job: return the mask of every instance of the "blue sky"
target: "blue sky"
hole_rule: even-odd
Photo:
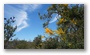
[[[47,13],[47,9],[50,5],[51,7],[51,4],[5,4],[4,7],[4,16],[5,18],[9,18],[13,16],[17,17],[16,18],[16,21],[14,25],[13,26],[17,25],[18,27],[15,33],[17,35],[12,38],[15,39],[17,38],[21,40],[29,40],[27,41],[31,40],[31,41],[36,37],[39,35],[44,35],[44,31],[45,32],[42,24],[45,22],[41,20],[40,19],[38,15],[38,11],[39,12],[42,14]],[[55,22],[57,21],[57,17],[56,19],[57,15],[55,14],[54,14],[51,21],[50,20],[49,28],[53,29],[54,31],[56,28],[56,24],[55,26],[56,23]]]

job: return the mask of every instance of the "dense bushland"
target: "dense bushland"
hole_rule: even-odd
[[[45,20],[47,21],[43,23],[43,28],[45,29],[44,33],[45,32],[44,34],[46,34],[46,36],[44,35],[39,35],[32,41],[18,40],[19,39],[11,40],[10,42],[10,40],[14,35],[15,29],[16,31],[17,25],[16,27],[12,27],[11,22],[13,23],[14,22],[12,18],[11,19],[7,19],[7,21],[5,17],[4,21],[5,19],[4,28],[4,48],[7,49],[84,49],[84,6],[82,3],[81,5],[77,4],[52,4],[47,10],[48,13],[46,14],[42,14],[39,12],[38,14],[41,20],[41,21]],[[55,14],[62,17],[57,17],[57,20],[59,21],[56,22],[57,28],[58,29],[54,30],[49,27],[50,23],[49,22],[51,21],[53,13],[54,14]],[[46,40],[41,40],[44,38]]]

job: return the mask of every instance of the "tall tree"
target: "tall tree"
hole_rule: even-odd
[[[47,22],[45,22],[43,28],[44,26],[44,28],[48,27],[49,23],[50,19],[51,21],[52,15],[53,14],[58,14],[58,17],[60,14],[61,18],[60,17],[56,23],[57,27],[58,26],[56,31],[54,33],[58,35],[60,38],[60,44],[61,48],[84,48],[84,5],[82,4],[53,4],[47,9],[48,13],[43,15],[39,14],[41,20],[43,20],[47,19]],[[45,25],[45,23],[47,23],[47,25]]]

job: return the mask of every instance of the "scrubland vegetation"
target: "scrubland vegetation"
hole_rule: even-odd
[[[42,28],[46,30],[42,32],[45,32],[46,36],[44,35],[37,35],[36,39],[35,37],[33,41],[20,40],[16,39],[12,40],[12,37],[16,36],[15,35],[14,33],[17,28],[17,26],[15,27],[12,26],[15,21],[15,17],[9,18],[11,19],[4,18],[4,48],[7,49],[84,49],[84,6],[82,3],[81,5],[75,4],[76,5],[68,4],[52,4],[49,8],[48,6],[47,12],[49,13],[45,14],[37,13],[39,16],[41,20],[41,21],[46,20],[46,22],[44,22],[42,26],[44,27]],[[61,17],[57,19],[59,20],[56,22],[57,28],[56,30],[53,30],[49,27],[47,26],[51,25],[49,23],[52,18],[52,14],[57,14],[58,16],[61,15]],[[46,40],[41,40],[44,38]]]

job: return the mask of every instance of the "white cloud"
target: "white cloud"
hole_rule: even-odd
[[[41,5],[39,4],[29,4],[31,5],[27,4],[24,4],[23,6],[23,10],[27,10],[31,12],[41,7]]]
[[[53,17],[55,18],[51,18],[53,19],[48,23],[53,23],[54,22],[61,17],[61,16],[57,14]]]
[[[29,24],[27,22],[28,17],[27,19],[27,13],[25,11],[21,11],[18,15],[17,13],[16,19],[17,17],[16,22],[17,27],[18,25],[17,31],[19,31],[29,26]]]
[[[23,30],[22,29],[27,27],[28,25],[26,21],[24,21],[22,22],[23,26],[17,29],[17,31]]]
[[[16,22],[15,25],[17,25],[18,29],[17,27],[17,32],[18,32],[23,29],[29,26],[28,22],[27,24],[28,16],[26,10],[30,10],[30,12],[33,11],[39,7],[39,5],[32,5],[34,4],[30,5],[23,5],[25,4],[21,5],[21,7],[19,4],[19,8],[17,8],[10,5],[5,5],[4,8],[4,14],[5,16],[3,17],[9,18],[13,16],[17,17],[16,18]],[[16,6],[18,7],[18,5]]]

